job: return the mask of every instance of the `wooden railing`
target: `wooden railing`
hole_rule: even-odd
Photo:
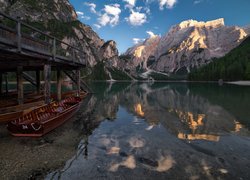
[[[49,34],[27,24],[18,19],[13,18],[0,11],[0,44],[4,44],[13,48],[18,52],[29,52],[35,54],[42,55],[56,61],[56,60],[69,62],[73,62],[79,64],[86,65],[86,56],[85,52],[67,43],[62,41],[55,37],[50,35]]]

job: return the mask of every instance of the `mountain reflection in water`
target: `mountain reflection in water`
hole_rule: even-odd
[[[248,109],[250,105],[250,88],[227,85],[221,86],[214,84],[157,83],[116,83],[112,84],[106,83],[95,83],[91,85],[95,93],[83,107],[84,114],[79,113],[74,121],[72,131],[76,132],[78,143],[74,156],[65,163],[64,167],[52,172],[47,175],[46,179],[154,179],[181,178],[192,179],[218,179],[237,178],[248,179],[250,170],[250,148],[249,129],[250,113]]]

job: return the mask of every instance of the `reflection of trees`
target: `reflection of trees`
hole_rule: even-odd
[[[145,118],[149,125],[155,125],[160,123],[173,133],[182,138],[195,139],[218,139],[217,137],[221,134],[233,131],[235,131],[238,125],[235,120],[235,117],[220,106],[211,104],[207,99],[200,95],[191,91],[184,83],[183,85],[177,84],[165,84],[161,83],[151,84],[143,83],[145,84],[135,83],[122,90],[112,94],[113,95],[108,94],[109,97],[105,97],[100,103],[103,108],[98,110],[100,118],[108,118],[113,119],[118,109],[119,105],[126,107],[127,110],[139,117]],[[108,89],[113,92],[112,87]]]
[[[94,94],[90,102],[89,108],[93,110],[91,122],[93,124],[97,123],[98,124],[105,119],[112,120],[116,119],[119,106],[125,107],[127,111],[132,113],[141,118],[143,118],[151,127],[160,123],[167,129],[178,137],[184,139],[199,139],[218,140],[218,137],[222,134],[234,131],[236,132],[240,132],[243,126],[238,122],[234,116],[216,103],[211,104],[207,97],[210,97],[209,93],[213,95],[216,91],[215,87],[206,86],[206,91],[195,89],[192,85],[191,89],[187,84],[181,83],[170,84],[164,83],[156,83],[152,84],[146,83],[112,83],[114,84],[104,83],[101,87],[101,92],[97,94]],[[86,127],[85,130],[89,129],[91,127]]]

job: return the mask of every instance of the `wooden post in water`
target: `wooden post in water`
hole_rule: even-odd
[[[57,70],[57,100],[60,101],[62,97],[62,91],[61,87],[62,85],[62,81],[61,70]]]
[[[2,73],[0,73],[0,94],[3,94],[3,86]]]
[[[80,70],[78,70],[80,69],[76,70],[76,80],[77,84],[76,82],[77,86],[77,96],[80,96],[80,89],[81,91],[80,86]]]
[[[40,71],[38,70],[36,70],[36,88],[37,94],[40,94],[41,85],[40,78]]]
[[[45,103],[48,104],[50,103],[51,87],[50,83],[51,75],[51,65],[49,64],[45,64],[44,67],[44,91]]]
[[[18,99],[18,104],[23,104],[24,93],[23,88],[23,77],[22,72],[23,74],[23,68],[22,66],[18,66],[17,69],[17,83]]]

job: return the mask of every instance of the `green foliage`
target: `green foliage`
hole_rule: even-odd
[[[49,20],[47,26],[47,30],[51,32],[53,36],[57,37],[57,38],[61,39],[66,36],[71,37],[75,35],[75,33],[72,27],[79,27],[80,25],[80,21],[76,20],[76,21],[67,22],[63,22],[55,19],[51,20],[53,19]]]
[[[123,54],[119,56],[120,59],[126,62],[129,62],[132,58],[132,56],[130,55],[125,55]]]
[[[211,63],[198,69],[194,69],[188,76],[189,81],[190,80],[207,81],[217,81],[218,79],[222,79],[227,81],[242,80],[250,80],[250,37],[249,37],[243,41],[240,46],[237,47],[225,56],[221,58],[213,60]]]
[[[126,73],[114,68],[110,69],[112,68],[110,68],[108,69],[111,74],[112,78],[116,80],[131,80],[131,79]]]
[[[92,72],[91,75],[86,77],[87,80],[108,80],[109,78],[108,73],[107,75],[104,68],[104,64],[103,62],[99,62],[92,68]]]
[[[159,73],[155,72],[151,72],[153,73],[150,73],[150,77],[151,77],[155,80],[169,80],[169,76]]]

